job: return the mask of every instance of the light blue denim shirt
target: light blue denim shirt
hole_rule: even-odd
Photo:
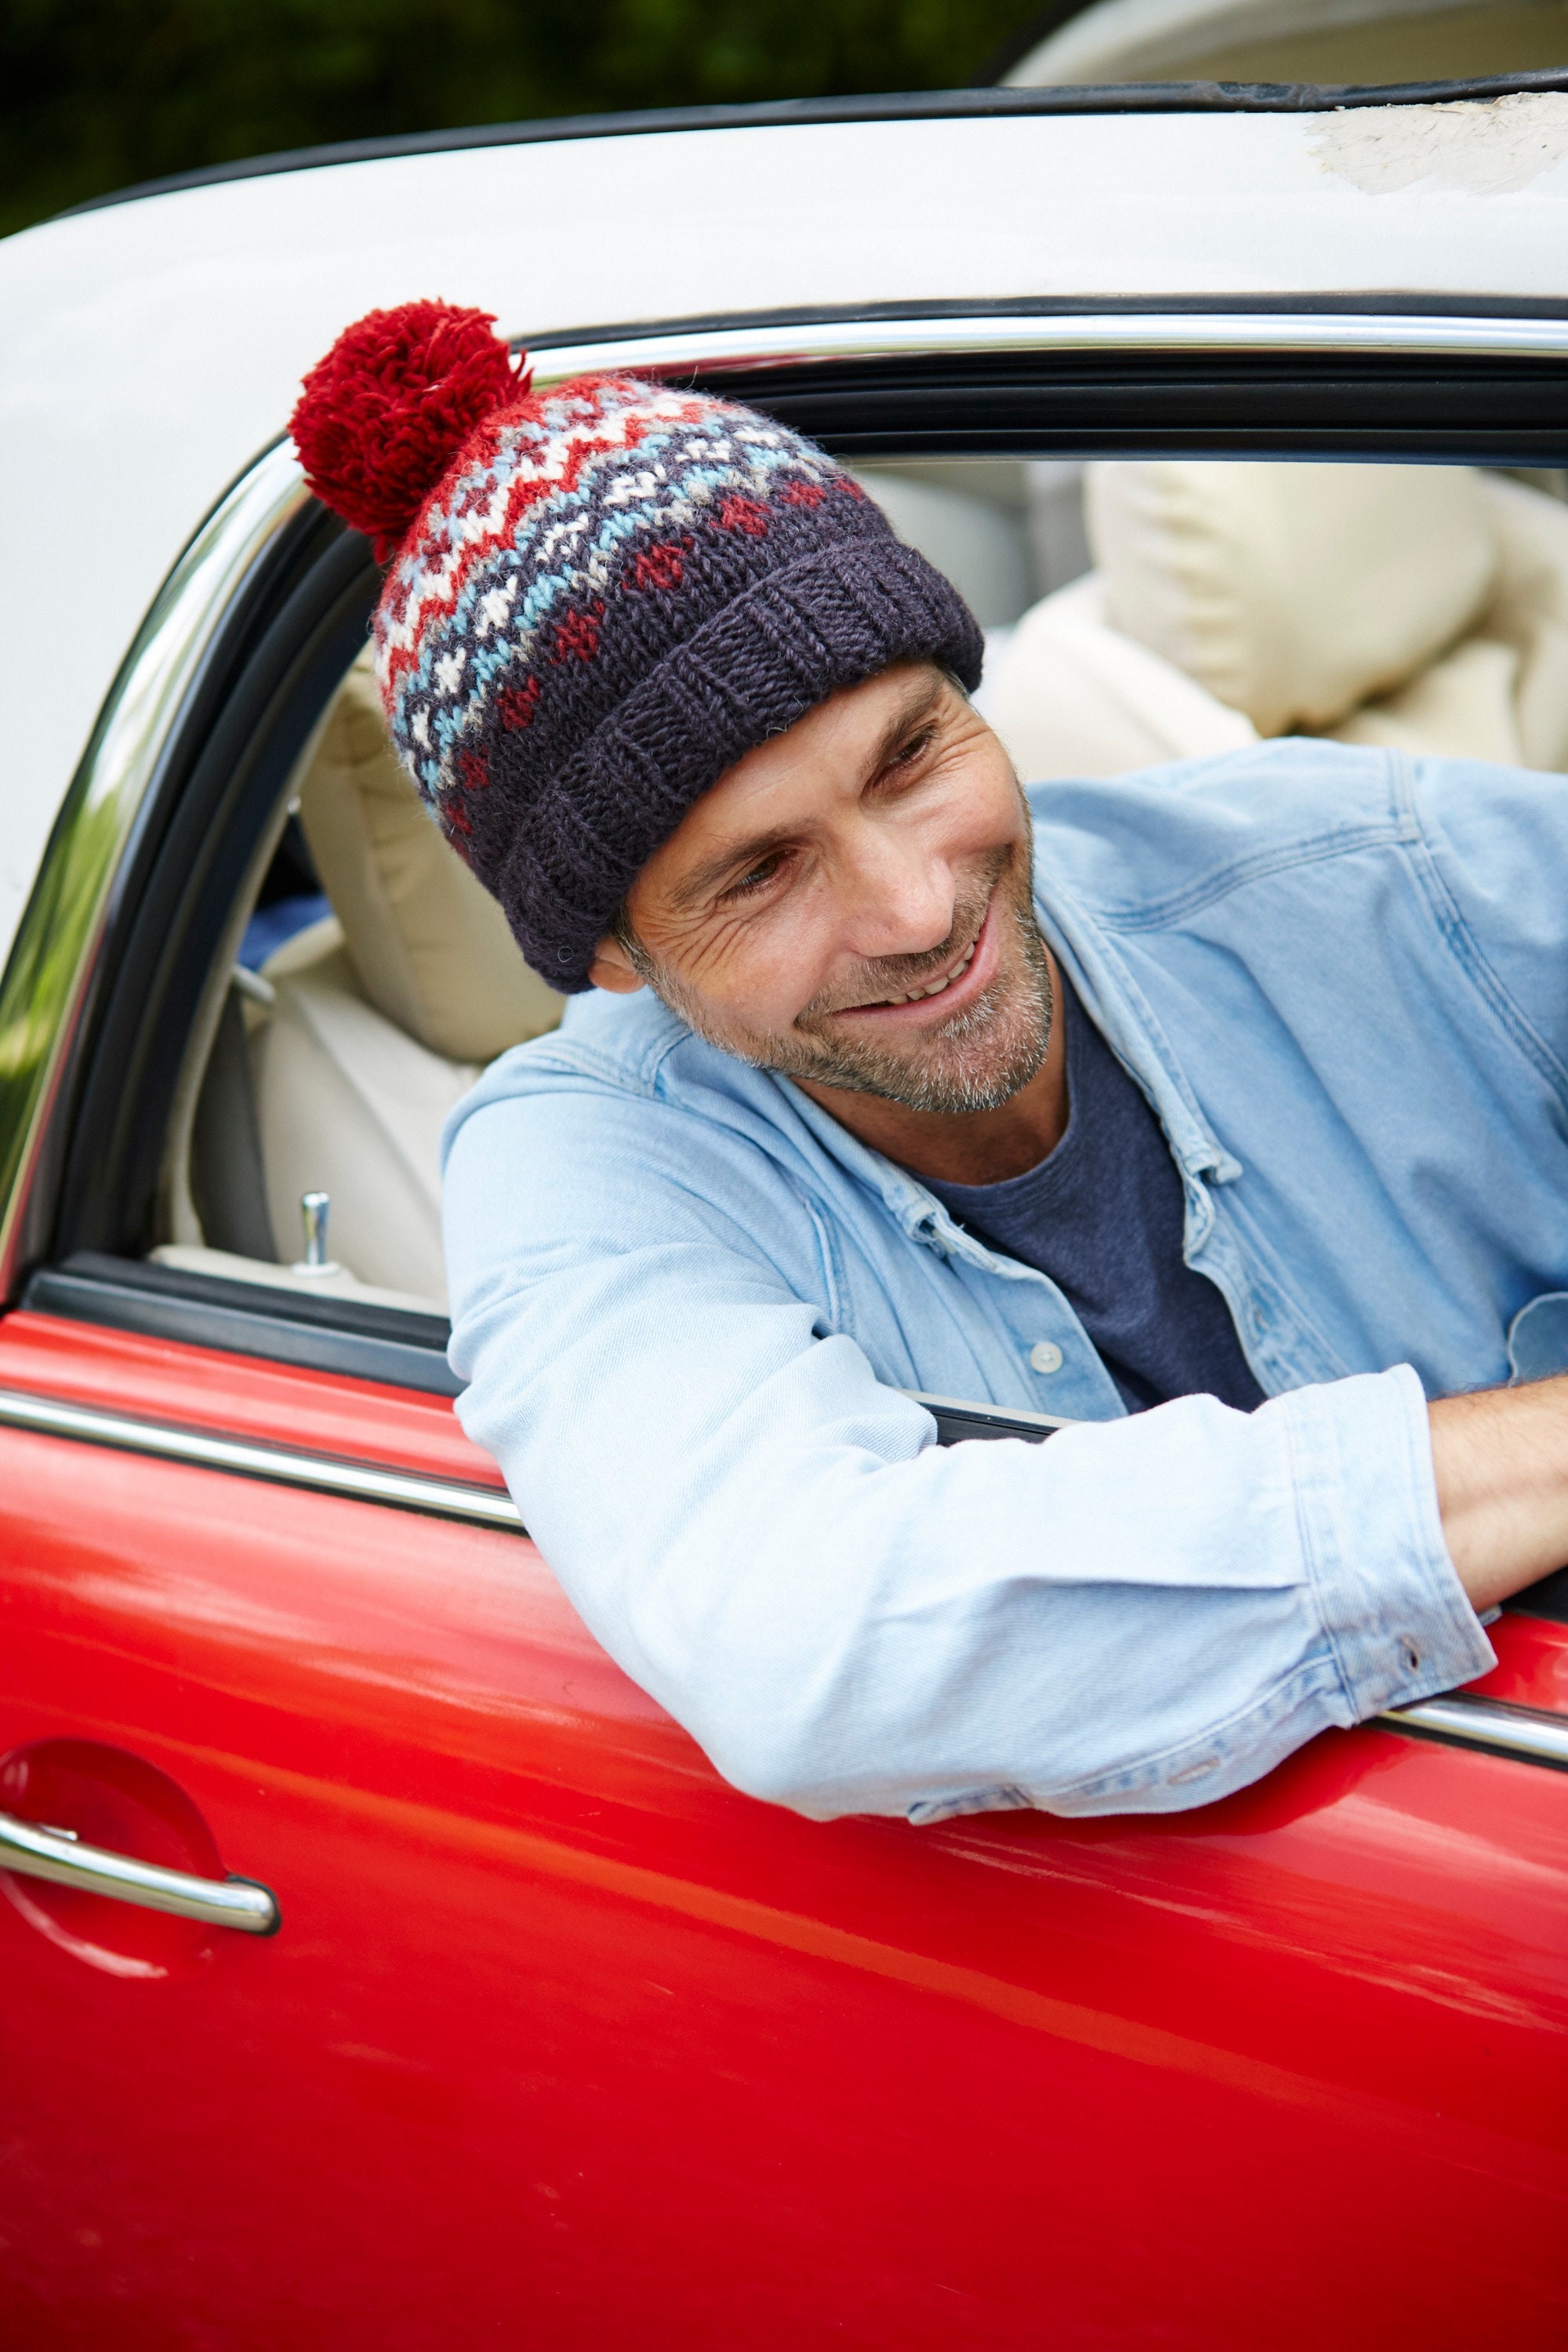
[[[1293,740],[1110,782],[1034,787],[1038,913],[1088,1009],[1158,1113],[1185,1187],[1185,1255],[1223,1291],[1268,1402],[1249,1416],[1194,1396],[1130,1418],[1071,1308],[1049,1279],[966,1236],[915,1178],[862,1146],[796,1089],[704,1045],[651,996],[577,999],[560,1033],[502,1056],[454,1114],[447,1135],[446,1233],[464,1426],[496,1455],[543,1552],[595,1633],[741,1787],[808,1812],[945,1813],[1025,1803],[1076,1814],[1185,1808],[1247,1783],[1317,1731],[1470,1680],[1492,1655],[1447,1556],[1435,1496],[1425,1399],[1507,1379],[1512,1319],[1568,1277],[1568,781],[1497,768]],[[935,1444],[933,1422],[905,1388],[1081,1420],[1048,1441]]]

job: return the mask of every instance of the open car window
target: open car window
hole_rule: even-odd
[[[451,1394],[439,1214],[438,1139],[447,1115],[491,1059],[556,1024],[563,1005],[524,966],[499,910],[441,839],[389,748],[364,646],[380,578],[366,546],[305,502],[240,612],[210,706],[166,762],[170,782],[121,892],[55,1189],[36,1218],[29,1303],[129,1328]],[[1245,351],[1219,393],[1212,358],[1184,391],[1186,360],[940,357],[728,379],[725,387],[820,436],[972,604],[987,639],[979,702],[1026,779],[1101,778],[1293,731],[1568,770],[1568,513],[1560,476],[1519,466],[1555,444],[1550,385],[1506,362],[1476,362],[1472,425],[1458,432],[1452,386],[1373,353],[1362,372],[1290,360],[1264,390]],[[1163,456],[1142,457],[1133,411],[1170,415]],[[1451,463],[1458,438],[1484,464]],[[1293,443],[1318,461],[1270,454]]]
[[[1352,467],[1126,460],[1093,466],[963,459],[865,466],[860,477],[902,532],[955,579],[988,632],[987,674],[979,697],[1028,782],[1062,774],[1100,776],[1291,732],[1568,769],[1568,511],[1552,481],[1525,482],[1460,467]],[[438,1318],[447,1312],[439,1220],[438,1139],[446,1118],[491,1058],[555,1025],[563,1003],[522,962],[499,910],[431,824],[387,740],[367,649],[337,685],[269,820],[210,976],[171,1123],[150,1265],[178,1274],[274,1288],[300,1299]]]
[[[439,1220],[438,1139],[447,1116],[494,1056],[555,1026],[563,1003],[524,965],[500,911],[432,825],[388,741],[366,648],[337,686],[272,815],[208,983],[171,1124],[151,1264],[175,1272],[277,1287],[295,1297],[440,1317],[447,1310]],[[952,575],[973,605],[998,656],[1046,584],[1085,569],[1080,467],[959,460],[866,467],[861,477],[903,532]]]

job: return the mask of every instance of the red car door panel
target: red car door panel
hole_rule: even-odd
[[[80,1897],[70,1947],[30,1916],[23,1881],[0,1906],[3,2297],[17,2347],[587,2346],[768,2347],[1317,2346],[1323,2340],[1555,2347],[1568,2321],[1563,2245],[1568,2072],[1568,1776],[1372,1729],[1323,1739],[1244,1797],[1168,1821],[986,1817],[921,1832],[880,1820],[814,1825],[729,1790],[682,1732],[611,1665],[519,1534],[13,1428],[1,1432],[0,1757],[33,1759],[50,1803],[128,1763],[118,1801],[277,1892],[283,1926],[268,1940],[173,1922],[132,1929],[102,1897]],[[442,1401],[18,1315],[0,1326],[0,1387],[494,1486]],[[1499,1626],[1499,1695],[1561,1706],[1568,1629],[1518,1616]],[[131,1974],[93,1958],[94,1939],[152,1957]]]

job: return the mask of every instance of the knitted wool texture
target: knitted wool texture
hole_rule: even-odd
[[[749,750],[785,730],[826,697],[906,659],[933,657],[973,688],[982,667],[981,633],[958,593],[917,552],[898,541],[879,508],[820,449],[742,406],[623,378],[599,377],[508,402],[474,431],[422,508],[389,573],[374,624],[377,673],[394,742],[447,838],[501,904],[528,962],[563,992],[585,989],[594,955],[635,877],[695,801]]]

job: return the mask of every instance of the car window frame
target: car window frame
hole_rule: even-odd
[[[454,1396],[445,1319],[146,1264],[159,1161],[181,1065],[232,898],[293,766],[362,638],[381,578],[368,545],[310,499],[290,446],[279,439],[222,497],[172,572],[117,678],[56,825],[0,987],[0,1036],[26,1036],[28,1050],[0,1070],[0,1302]],[[1161,310],[1012,303],[689,320],[586,330],[535,346],[536,383],[606,367],[746,399],[851,459],[908,456],[1186,456],[1546,465],[1568,455],[1568,316],[1533,305],[1418,312],[1396,296],[1383,309],[1316,307],[1171,305]]]

